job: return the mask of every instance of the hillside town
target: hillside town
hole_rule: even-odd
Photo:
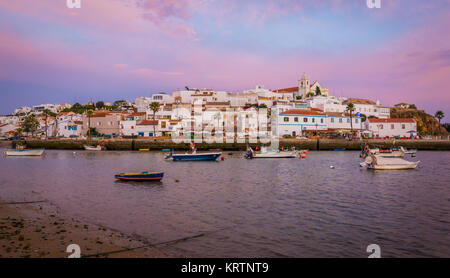
[[[331,138],[415,138],[419,135],[416,120],[412,118],[391,118],[390,107],[383,106],[380,102],[366,99],[339,97],[334,96],[317,81],[313,81],[304,73],[295,87],[270,90],[260,86],[246,90],[239,94],[211,89],[199,89],[186,87],[182,90],[175,90],[171,94],[157,93],[147,97],[137,97],[134,102],[122,100],[113,103],[91,102],[85,105],[77,104],[44,104],[31,107],[22,107],[15,109],[11,115],[0,116],[0,135],[4,138],[23,136],[35,136],[47,138],[84,138],[95,135],[111,138],[162,137],[177,135],[182,136],[190,135],[196,127],[205,133],[212,134],[225,131],[230,123],[234,128],[237,137],[244,137],[259,127],[261,119],[253,112],[265,109],[269,117],[276,111],[276,121],[268,124],[268,131],[274,131],[277,136],[296,138],[316,136]],[[400,103],[396,107],[405,109],[412,108],[410,104]],[[194,127],[199,117],[202,121],[199,126]],[[234,116],[230,116],[229,111],[233,111]]]

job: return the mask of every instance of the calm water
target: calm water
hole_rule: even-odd
[[[164,153],[118,152],[49,151],[41,158],[0,158],[0,199],[20,201],[46,199],[60,208],[62,212],[89,222],[102,225],[155,242],[162,242],[206,232],[205,236],[172,245],[164,249],[171,255],[187,257],[367,257],[366,246],[372,243],[380,244],[382,257],[415,257],[450,256],[450,152],[419,152],[416,158],[409,160],[421,160],[421,166],[417,170],[376,172],[359,168],[358,152],[311,152],[306,160],[292,159],[268,160],[243,160],[240,153],[225,156],[225,162],[178,162],[164,161]],[[130,183],[116,182],[113,177],[117,172],[161,170],[166,174],[162,183]]]

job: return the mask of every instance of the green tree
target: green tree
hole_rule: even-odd
[[[51,113],[49,114],[52,118],[53,116],[55,128],[54,127],[53,132],[52,136],[57,136],[58,128],[58,114],[53,112],[49,112]]]
[[[19,137],[23,136],[23,129],[19,127],[20,128],[15,129],[14,131],[14,135]]]
[[[320,96],[321,94],[321,89],[317,86],[315,90],[315,94],[316,96]]]
[[[367,116],[365,114],[361,114],[361,121],[364,122],[367,120]]]
[[[354,110],[355,112],[354,104],[352,103],[348,103],[346,109],[347,112],[349,112],[350,118],[351,130],[352,135],[353,133],[353,119],[352,121],[353,114]]]
[[[30,133],[31,133],[34,138],[34,133],[35,133],[39,125],[39,123],[34,114],[31,115],[27,116],[26,116],[23,121],[21,126],[23,131],[23,132]]]
[[[156,136],[156,132],[155,130],[156,126],[155,121],[156,123],[156,114],[159,110],[159,103],[157,102],[152,102],[149,106],[150,110],[151,109],[153,113],[153,119],[154,123],[153,126],[154,131],[153,136]]]
[[[439,125],[441,125],[441,120],[445,117],[444,113],[440,110],[435,113],[435,118],[437,118],[439,122]]]
[[[267,105],[263,103],[259,105],[258,108],[267,108]]]
[[[45,136],[47,140],[48,137],[48,121],[49,115],[50,117],[53,112],[48,109],[45,109],[44,111],[43,109],[43,113],[45,117]]]
[[[98,101],[97,103],[96,101],[95,107],[99,110],[105,107],[105,105],[103,101]]]

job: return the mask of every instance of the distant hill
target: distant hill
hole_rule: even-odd
[[[424,135],[437,135],[448,134],[448,131],[442,126],[440,126],[438,120],[434,117],[428,114],[424,110],[420,110],[408,108],[409,109],[400,108],[394,107],[396,108],[391,108],[391,118],[414,118],[417,123],[417,130],[419,134]]]

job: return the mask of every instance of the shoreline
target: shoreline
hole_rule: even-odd
[[[370,139],[356,140],[334,139],[279,139],[279,147],[314,150],[320,150],[324,151],[337,149],[354,150],[361,150],[361,146],[366,143],[372,146],[376,146],[386,148],[392,147],[394,139]],[[140,149],[148,149],[152,151],[167,149],[184,151],[190,149],[189,143],[175,143],[170,139],[105,139],[104,143],[107,150],[122,151],[137,151]],[[84,150],[83,145],[88,143],[87,140],[65,139],[61,140],[25,140],[27,147],[36,148],[54,149],[67,150]],[[427,150],[446,151],[450,150],[450,140],[422,140],[400,139],[395,141],[395,146],[402,146],[408,149]],[[236,151],[245,151],[247,143],[196,143],[196,148],[201,151],[213,150]],[[254,148],[260,145],[259,143],[250,143],[249,145]],[[13,142],[13,146],[17,142]],[[95,144],[95,141],[90,142]]]
[[[15,202],[0,200],[0,258],[66,258],[72,254],[65,251],[70,244],[79,244],[81,251],[81,257],[122,258],[160,258],[169,257],[164,252],[144,240],[135,239],[117,231],[98,225],[88,223],[63,215],[52,205],[46,201],[30,202]]]

